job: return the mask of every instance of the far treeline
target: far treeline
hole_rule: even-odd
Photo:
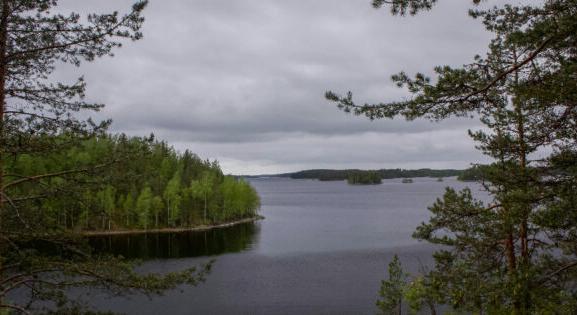
[[[351,172],[348,176],[347,180],[348,184],[357,185],[369,185],[380,184],[382,183],[382,179],[379,173],[375,171],[361,171],[357,172]]]
[[[155,141],[153,135],[149,138],[104,135],[83,141],[77,146],[64,150],[42,155],[22,154],[6,162],[6,169],[25,178],[41,173],[60,173],[80,165],[98,165],[94,170],[65,175],[55,178],[39,179],[42,185],[32,182],[13,187],[9,192],[18,199],[21,210],[20,215],[25,220],[41,220],[47,226],[68,230],[156,229],[170,227],[188,227],[236,220],[255,216],[259,205],[259,198],[255,190],[245,181],[223,174],[217,161],[203,160],[188,150],[183,153],[177,152],[165,142]],[[31,198],[27,201],[24,196],[44,194],[46,187],[67,193],[48,195],[42,199]],[[55,142],[65,142],[66,138],[62,137]]]
[[[355,169],[340,170],[322,169],[315,169],[311,170],[307,170],[291,173],[279,175],[279,177],[289,177],[295,179],[317,179],[321,181],[332,181],[349,180],[349,176],[355,176],[355,174],[366,173],[375,173],[379,175],[381,179],[407,178],[430,177],[438,178],[460,176],[465,172],[461,170],[451,169],[440,170],[428,169],[409,170],[401,169],[383,169],[370,171]]]

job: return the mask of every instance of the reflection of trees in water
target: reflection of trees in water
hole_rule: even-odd
[[[200,232],[158,233],[123,235],[117,235],[90,237],[88,241],[97,253],[109,253],[115,255],[121,255],[127,258],[149,259],[156,258],[171,258],[192,257],[214,255],[229,253],[239,252],[247,249],[257,241],[256,237],[260,230],[258,223],[251,222],[230,227]]]

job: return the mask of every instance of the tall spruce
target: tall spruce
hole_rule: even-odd
[[[489,203],[478,202],[468,188],[460,192],[449,189],[430,209],[433,217],[415,231],[414,237],[438,244],[448,245],[448,249],[435,253],[436,268],[427,274],[427,283],[436,283],[435,292],[443,294],[441,300],[459,310],[497,314],[559,313],[566,314],[577,312],[577,236],[577,171],[577,32],[577,0],[550,0],[525,5],[504,5],[484,10],[476,6],[469,11],[470,16],[480,20],[494,36],[484,57],[476,56],[472,62],[461,67],[437,66],[433,80],[420,72],[412,78],[403,72],[391,77],[398,86],[406,88],[414,97],[404,101],[375,104],[355,104],[351,91],[343,96],[330,92],[325,93],[328,99],[337,102],[339,109],[372,119],[402,117],[411,120],[418,118],[440,120],[452,117],[476,117],[487,127],[482,131],[469,132],[480,150],[493,159],[493,164],[478,166],[483,186],[493,198]],[[376,1],[372,4],[378,8],[389,4],[393,14],[413,14],[432,9],[437,1],[423,0]]]

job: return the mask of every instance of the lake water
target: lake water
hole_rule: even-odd
[[[399,254],[402,264],[407,270],[415,272],[430,264],[432,248],[411,238],[414,228],[430,217],[426,207],[442,195],[446,186],[461,189],[468,186],[481,194],[478,184],[457,182],[453,177],[439,183],[435,179],[418,178],[411,184],[403,184],[400,179],[385,180],[382,185],[352,186],[343,181],[331,182],[272,178],[250,180],[262,198],[262,213],[267,219],[258,222],[207,232],[105,237],[93,241],[96,247],[122,254],[128,257],[139,257],[146,260],[142,270],[163,272],[182,269],[216,258],[213,270],[206,282],[196,287],[185,287],[151,299],[137,295],[129,299],[103,296],[97,293],[90,297],[91,302],[101,309],[132,314],[372,314],[376,312],[375,302],[381,281],[386,275],[386,266],[394,254]]]

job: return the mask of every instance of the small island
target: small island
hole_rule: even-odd
[[[355,171],[357,172],[352,172],[348,175],[347,180],[348,184],[355,185],[376,185],[382,183],[382,179],[379,173],[375,171]]]
[[[404,178],[403,180],[402,178],[402,183],[406,184],[409,183],[413,183],[413,179],[409,178]]]

